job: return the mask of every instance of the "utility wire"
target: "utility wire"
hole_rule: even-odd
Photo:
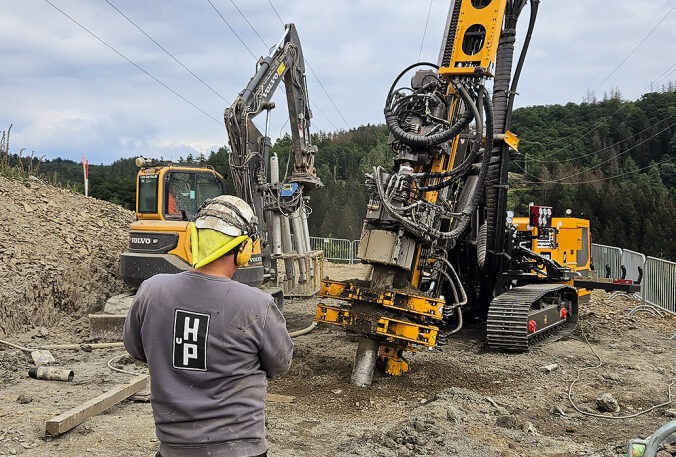
[[[598,150],[593,151],[582,155],[560,160],[547,160],[534,157],[528,161],[530,162],[543,164],[548,163],[561,163],[579,160],[593,155],[597,155],[600,153],[610,149],[617,145],[624,143],[637,137],[641,134],[652,129],[661,123],[669,120],[675,117],[676,113],[665,118],[661,119],[656,123],[651,125],[627,138],[624,139]],[[663,130],[657,133],[661,133],[665,130]],[[649,138],[653,138],[654,136]]]
[[[672,74],[676,72],[676,63],[674,63],[668,68],[659,75],[656,77],[655,81],[650,81],[652,82],[648,86],[650,90],[652,90],[654,85],[659,85],[661,80],[663,79],[666,81],[668,77]]]
[[[337,126],[331,121],[321,109],[317,104],[312,101],[311,102],[312,106],[317,109],[331,126],[333,126],[334,130],[338,131],[339,130]]]
[[[149,35],[130,18],[109,0],[105,0],[106,2],[129,22],[149,39],[162,50],[177,63],[187,71],[199,81],[206,87],[228,104],[230,104],[230,102],[214,89],[179,60],[170,52],[154,39]]]
[[[671,158],[667,158],[659,162],[654,163],[638,169],[614,175],[596,179],[586,181],[566,182],[538,181],[521,181],[521,183],[528,184],[551,184],[551,183],[568,185],[587,184],[605,181],[629,175],[657,166],[667,163],[671,163]],[[539,178],[527,172],[524,173],[532,177]],[[525,171],[519,164],[515,163],[518,168]]]
[[[117,54],[139,70],[141,71],[185,102],[216,122],[220,125],[221,121],[214,117],[173,89],[123,54],[91,31],[65,12],[52,3],[50,0],[43,0],[63,15],[69,19],[101,43]]]
[[[559,183],[564,180],[571,178],[592,170],[600,168],[603,165],[620,156],[624,155],[629,152],[665,131],[668,130],[676,124],[671,124],[664,129],[647,138],[622,152],[616,154],[612,156],[606,160],[598,164],[591,167],[588,167],[579,172],[554,180],[546,181],[548,183]]]
[[[233,0],[230,1],[251,29],[263,44],[269,51],[271,45],[268,45],[258,32],[257,30],[251,23],[243,12],[237,5]],[[322,115],[333,127],[335,130],[339,130],[333,123],[319,107],[317,104],[310,100],[310,102]],[[281,137],[281,133],[284,128],[288,123],[288,118],[285,122],[281,127],[279,136]],[[276,14],[276,10],[272,4],[271,5]],[[282,22],[280,17],[280,22],[284,25],[283,20]],[[307,63],[307,60],[304,61]]]
[[[270,47],[263,39],[257,31],[252,25],[244,14],[240,9],[235,3],[233,0],[229,0],[243,18],[259,39],[269,51]]]
[[[212,2],[211,0],[207,0],[208,2],[227,26],[235,35],[242,44],[248,51],[254,59],[257,59],[257,57],[241,38],[230,24],[220,12]]]
[[[624,64],[638,49],[647,39],[661,24],[667,17],[676,7],[676,3],[675,2],[673,6],[664,15],[658,22],[643,38],[627,55],[615,68],[598,86],[597,88],[592,91],[592,95],[615,74]]]
[[[273,10],[280,22],[284,27],[285,24],[277,10],[271,0],[267,0],[269,4]]]
[[[305,62],[312,73],[316,79],[323,91],[346,126],[349,131],[350,126],[344,117],[342,113],[330,95],[317,75],[307,59],[305,59]]]
[[[597,88],[592,91],[591,94],[583,99],[582,103],[589,103],[597,90],[614,74],[615,74],[624,63],[645,41],[652,33],[666,18],[676,7],[675,3],[662,17],[659,21],[634,48]],[[623,104],[620,108],[613,113],[597,121],[588,131],[580,133],[572,133],[561,139],[565,140],[572,137],[576,137],[572,141],[580,140],[593,132],[597,126],[601,125],[615,114],[626,108],[627,104]],[[564,147],[556,150],[551,151],[540,159],[551,157],[566,149]],[[640,92],[644,93],[652,87],[652,81]],[[673,64],[664,72],[658,78],[671,70],[674,66]],[[611,61],[615,59],[612,57]],[[616,56],[619,56],[619,52]]]
[[[426,21],[422,38],[418,57],[418,61],[420,61],[424,42],[425,40],[426,34],[428,27],[431,12],[433,3],[433,0],[430,0]]]
[[[567,176],[552,180],[541,180],[538,182],[552,184],[558,183],[565,184],[571,184],[573,183],[563,181],[568,179],[599,168],[603,165],[620,156],[623,155],[641,145],[663,132],[674,126],[672,124],[666,128],[652,136],[642,141],[631,147],[626,150],[614,155],[606,160],[598,164],[591,167],[587,167],[578,172],[572,174]],[[530,176],[536,178],[538,177],[526,172]],[[520,167],[520,165],[519,168],[524,169]]]
[[[315,72],[310,63],[306,57],[305,62],[313,75],[319,84],[326,96],[329,100],[340,117],[345,124],[348,130],[351,129],[349,125],[342,113],[332,98]],[[277,10],[271,0],[267,0],[277,17],[282,25],[286,25],[285,24]]]
[[[558,139],[562,142],[571,138],[570,142],[578,142],[590,135],[599,127],[603,125],[607,120],[612,118],[616,114],[627,108],[630,104],[624,103],[618,109],[604,117],[601,118],[594,122],[590,128],[582,132],[575,132]],[[568,150],[565,146],[557,149],[553,150],[537,159],[533,159],[534,161],[543,162],[549,157],[553,157],[560,152]],[[658,79],[673,73],[672,69],[676,68],[676,64],[672,64],[671,66],[661,73],[658,77]],[[651,89],[653,82],[651,82],[643,88],[642,93],[644,93]],[[529,140],[525,139],[520,140],[527,144]],[[562,122],[569,118],[569,114]],[[554,159],[550,162],[556,162]]]

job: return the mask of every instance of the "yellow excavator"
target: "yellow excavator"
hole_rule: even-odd
[[[129,248],[120,256],[120,273],[125,282],[132,288],[136,288],[146,279],[158,273],[175,273],[191,269],[192,259],[188,224],[204,200],[226,193],[224,177],[211,167],[193,166],[179,166],[138,157],[135,164],[141,168],[137,175],[136,190],[136,221],[131,224],[129,236]],[[261,241],[257,240],[249,265],[238,270],[235,279],[255,287],[261,286],[265,278],[261,254]]]
[[[256,244],[249,265],[238,269],[234,279],[255,287],[265,286],[275,297],[281,309],[282,296],[308,296],[319,291],[323,265],[323,252],[311,250],[307,219],[309,213],[307,191],[323,186],[314,169],[314,158],[317,148],[312,145],[309,129],[312,115],[309,108],[303,56],[297,32],[293,24],[287,24],[282,38],[269,56],[260,59],[253,77],[231,106],[225,110],[224,121],[230,142],[229,164],[236,195],[244,200],[253,208],[263,232]],[[176,165],[138,157],[136,163],[139,168],[136,185],[136,221],[130,225],[129,249],[120,256],[120,274],[130,287],[136,288],[146,279],[158,273],[174,273],[191,269],[191,260],[189,222],[205,199],[226,193],[224,177],[210,167]],[[267,130],[262,134],[253,123],[253,118],[264,111],[269,115],[274,106],[271,99],[276,89],[284,81],[292,134],[291,161],[293,168],[287,181],[280,179],[278,157],[269,151],[271,142]]]
[[[360,260],[373,266],[367,281],[324,281],[319,296],[333,301],[317,305],[315,321],[340,326],[360,338],[350,382],[363,387],[371,384],[376,365],[393,376],[410,370],[404,352],[441,346],[463,326],[463,316],[473,315],[485,322],[487,346],[496,350],[527,351],[530,346],[553,335],[574,330],[580,304],[589,298],[589,288],[635,291],[638,285],[594,278],[590,267],[591,249],[589,221],[575,218],[555,218],[551,207],[531,205],[527,218],[516,218],[507,209],[508,172],[510,159],[518,154],[518,138],[510,129],[512,108],[519,77],[535,22],[539,0],[452,0],[450,7],[438,63],[419,62],[406,68],[397,76],[388,93],[384,111],[394,162],[393,168],[376,167],[365,178],[371,192],[358,250]],[[518,17],[529,2],[531,14],[520,57],[514,60]]]

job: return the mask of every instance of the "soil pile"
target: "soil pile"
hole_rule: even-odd
[[[79,316],[100,309],[108,297],[125,290],[124,282],[119,278],[119,255],[127,246],[129,224],[134,220],[134,213],[117,205],[87,197],[69,190],[51,186],[34,177],[21,181],[0,177],[0,203],[3,213],[0,235],[0,302],[4,304],[0,310],[0,335],[4,336],[35,326],[48,326],[57,322],[63,314]]]

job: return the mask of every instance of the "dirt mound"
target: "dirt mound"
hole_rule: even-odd
[[[100,309],[108,297],[126,289],[118,274],[119,256],[128,243],[128,227],[134,218],[133,213],[117,205],[87,197],[69,190],[51,186],[34,177],[21,181],[0,177],[0,204],[3,209],[2,228],[0,232],[0,302],[4,304],[0,310],[0,335],[5,336],[34,326],[51,325],[67,314],[77,316]]]

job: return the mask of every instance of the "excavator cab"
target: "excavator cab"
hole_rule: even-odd
[[[203,201],[225,193],[225,182],[222,176],[213,169],[205,167],[188,167],[169,165],[160,166],[142,167],[137,176],[136,215],[137,220],[189,221],[196,213]]]

